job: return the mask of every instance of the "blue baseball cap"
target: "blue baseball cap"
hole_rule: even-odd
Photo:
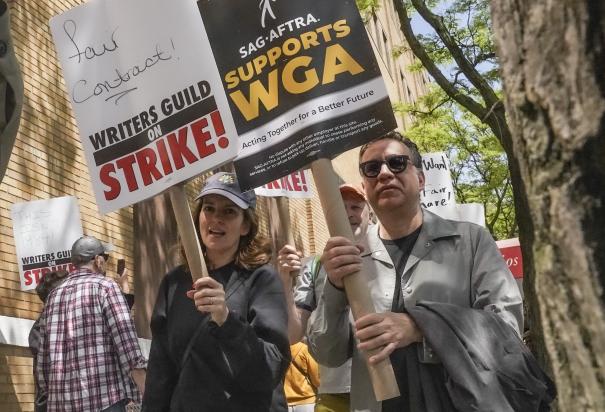
[[[219,172],[208,178],[200,193],[196,198],[196,200],[210,194],[216,194],[226,197],[242,209],[255,208],[256,202],[256,197],[253,190],[242,192],[239,185],[235,173]]]

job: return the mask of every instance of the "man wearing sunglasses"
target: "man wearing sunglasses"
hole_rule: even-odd
[[[91,411],[114,412],[126,411],[126,405],[131,401],[139,403],[144,386],[146,361],[141,352],[128,306],[117,284],[105,276],[106,268],[109,258],[109,247],[92,236],[83,236],[74,243],[71,250],[71,260],[76,267],[62,284],[56,287],[50,294],[40,319],[40,348],[37,356],[38,368],[38,382],[47,395],[47,411]]]
[[[329,366],[337,366],[352,357],[351,411],[454,411],[445,384],[445,374],[439,358],[432,350],[419,326],[408,313],[421,301],[448,303],[470,310],[479,309],[492,311],[511,327],[512,336],[522,330],[522,300],[517,286],[489,233],[484,228],[470,223],[448,221],[420,207],[420,194],[425,182],[420,155],[416,145],[396,132],[392,132],[363,146],[360,151],[359,166],[366,197],[380,223],[368,231],[367,246],[361,247],[340,236],[329,239],[321,259],[328,277],[309,332],[310,350],[318,361]],[[382,403],[376,402],[361,351],[378,350],[368,361],[375,363],[390,357],[395,371],[402,396]],[[359,318],[351,329],[346,312],[348,305],[343,282],[345,277],[362,269],[362,264],[376,312]]]

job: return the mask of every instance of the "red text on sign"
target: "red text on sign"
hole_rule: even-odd
[[[100,181],[105,185],[104,194],[106,200],[110,201],[116,199],[124,189],[135,193],[141,186],[147,186],[187,166],[228,147],[230,143],[229,139],[225,136],[225,129],[219,111],[217,110],[167,135],[160,137],[149,146],[105,164],[99,170]]]

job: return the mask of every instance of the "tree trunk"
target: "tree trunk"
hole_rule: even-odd
[[[492,0],[492,18],[504,85],[506,110],[513,141],[513,149],[524,185],[520,194],[525,197],[533,223],[533,237],[529,246],[524,248],[525,274],[524,285],[536,326],[559,393],[558,406],[561,411],[605,411],[605,399],[605,254],[605,4],[600,0],[534,0],[525,2],[514,0]]]

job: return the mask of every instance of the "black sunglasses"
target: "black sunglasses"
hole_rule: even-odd
[[[406,155],[390,155],[385,157],[385,160],[370,160],[359,164],[360,173],[367,178],[374,178],[379,175],[383,164],[386,164],[390,171],[395,174],[400,173],[406,170],[410,157]]]
[[[108,262],[110,257],[109,254],[105,253],[103,254],[98,255],[101,256],[104,258],[104,259],[106,263]]]

